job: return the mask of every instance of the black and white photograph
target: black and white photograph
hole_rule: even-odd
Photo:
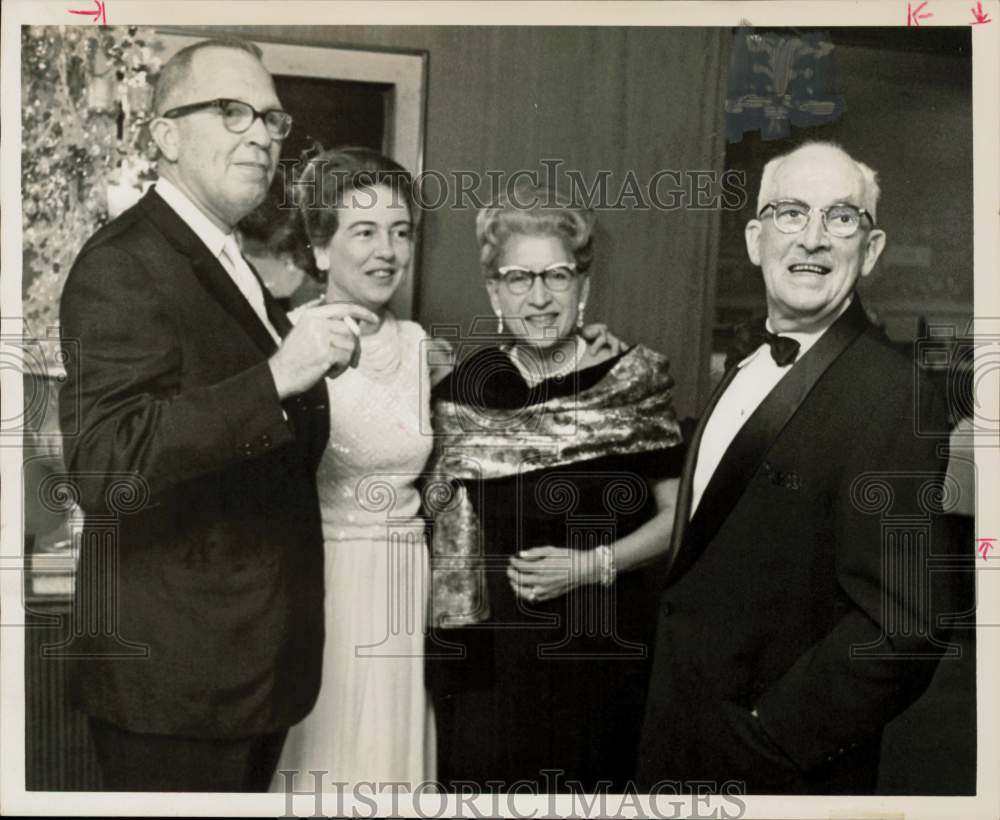
[[[1000,450],[1000,2],[503,3],[11,1],[3,6],[0,513],[1,813],[22,815],[373,817],[998,817],[997,684]]]

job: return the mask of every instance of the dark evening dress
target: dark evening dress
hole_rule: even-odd
[[[476,482],[468,489],[483,536],[490,616],[486,623],[432,631],[427,674],[438,724],[439,778],[445,785],[471,781],[485,790],[506,790],[525,780],[540,792],[621,790],[632,775],[648,680],[656,574],[647,569],[620,573],[612,586],[585,585],[551,601],[530,603],[516,598],[505,575],[509,556],[521,549],[542,545],[587,549],[622,538],[656,514],[656,504],[647,482],[680,474],[682,455],[677,436],[649,442],[646,451],[623,453],[615,446],[584,460]],[[602,383],[628,352],[565,378],[549,380],[531,389],[506,354],[495,347],[475,355],[438,386],[432,398],[462,402],[474,382],[475,401],[483,406],[515,409],[571,397]],[[441,657],[460,646],[465,658]],[[570,429],[566,437],[587,432]]]

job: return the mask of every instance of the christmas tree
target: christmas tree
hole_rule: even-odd
[[[22,131],[21,164],[23,228],[23,309],[26,331],[38,339],[49,338],[58,324],[58,302],[69,267],[89,236],[109,219],[109,197],[114,210],[128,190],[138,195],[144,182],[155,178],[155,148],[148,135],[153,81],[160,64],[152,31],[136,28],[83,26],[24,26],[21,33],[22,85]],[[49,365],[58,370],[58,347],[53,342],[45,353]]]

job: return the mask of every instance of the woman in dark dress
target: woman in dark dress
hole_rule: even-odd
[[[432,619],[436,626],[429,648],[428,675],[438,721],[439,775],[443,783],[471,782],[495,792],[526,781],[540,792],[621,790],[631,776],[646,690],[652,601],[640,567],[666,551],[672,526],[681,436],[672,406],[667,359],[639,344],[616,355],[588,351],[578,335],[588,297],[594,215],[546,191],[521,189],[513,203],[482,211],[476,221],[483,271],[504,342],[481,349],[460,364],[433,390],[436,446],[427,498],[435,508]]]

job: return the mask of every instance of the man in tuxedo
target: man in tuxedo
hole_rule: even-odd
[[[710,782],[742,781],[749,793],[871,793],[875,789],[882,728],[922,692],[947,645],[936,632],[941,614],[951,611],[949,589],[929,582],[928,555],[950,548],[936,496],[946,461],[939,445],[947,430],[944,402],[868,320],[855,289],[860,278],[870,275],[887,241],[875,218],[879,191],[873,171],[832,144],[811,143],[769,162],[764,169],[756,212],[745,231],[749,258],[762,269],[768,317],[756,341],[728,370],[693,435],[682,479],[666,586],[660,600],[651,682],[638,763],[639,784],[653,790],[657,781]]]
[[[73,658],[71,693],[88,718],[107,790],[140,791],[255,791],[267,789],[287,728],[308,714],[318,691],[323,640],[323,557],[315,472],[328,435],[327,395],[322,376],[342,373],[354,356],[359,341],[344,317],[375,319],[356,306],[328,305],[309,310],[294,328],[241,255],[232,228],[262,200],[275,173],[281,142],[292,126],[255,46],[234,40],[200,42],[182,50],[163,67],[156,90],[151,134],[159,149],[159,182],[139,203],[90,237],[69,274],[61,302],[62,336],[78,342],[60,398],[67,464],[85,515],[71,642],[61,650]]]

